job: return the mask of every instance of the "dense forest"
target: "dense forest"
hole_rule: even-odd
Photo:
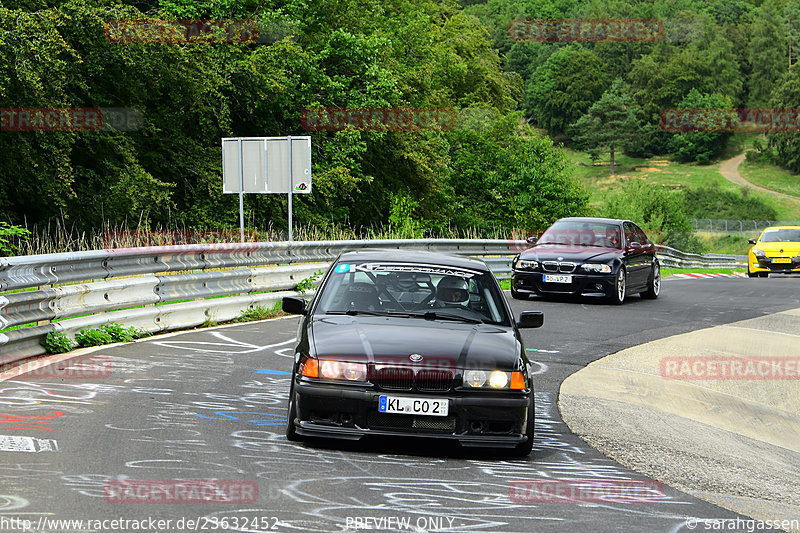
[[[705,163],[721,154],[730,132],[669,132],[658,126],[661,111],[675,108],[800,107],[800,71],[794,65],[800,52],[800,2],[775,1],[613,0],[461,0],[135,0],[107,2],[96,0],[0,0],[0,108],[128,108],[140,113],[140,126],[130,131],[0,131],[0,220],[29,227],[58,217],[84,228],[141,220],[199,228],[222,228],[237,224],[238,198],[222,194],[220,137],[312,135],[314,193],[295,197],[295,215],[300,223],[326,227],[382,225],[405,217],[419,228],[539,228],[559,217],[588,213],[588,195],[572,178],[561,144],[585,150],[595,157],[612,149],[636,156],[667,155],[681,161]],[[633,42],[535,42],[513,38],[512,21],[531,18],[629,18],[658,20],[664,29],[657,40]],[[453,108],[456,119],[451,128],[408,131],[305,131],[302,126],[303,111],[315,108],[399,108]],[[109,26],[126,20],[252,20],[262,32],[253,40],[186,39],[169,42],[127,42],[109,37]],[[793,132],[768,133],[760,155],[793,171],[800,171],[800,142]],[[248,221],[286,225],[286,198],[279,195],[249,195],[246,200]]]

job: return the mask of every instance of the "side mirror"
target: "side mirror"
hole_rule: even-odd
[[[542,326],[544,322],[544,313],[540,311],[525,311],[520,314],[520,318],[517,324],[517,328],[538,328]]]
[[[286,313],[291,314],[305,315],[307,311],[306,308],[306,303],[304,299],[296,297],[284,297],[282,300],[282,311]]]
[[[526,241],[529,244],[534,244],[537,242],[538,238],[535,236],[531,236],[527,238]]]
[[[757,240],[758,239],[752,238],[748,240],[749,244],[756,244]]]

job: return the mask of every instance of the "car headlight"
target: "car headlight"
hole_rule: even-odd
[[[759,249],[753,249],[753,253],[756,257],[761,258],[765,258],[766,256],[765,252]]]
[[[606,264],[596,264],[588,263],[582,265],[581,269],[589,272],[606,273],[610,273],[612,270],[610,265]]]
[[[308,377],[353,381],[365,381],[367,374],[367,369],[366,364],[326,360],[321,361],[309,358],[304,362],[303,366],[302,375]]]
[[[508,372],[496,370],[492,371],[478,370],[468,370],[464,372],[463,380],[464,386],[475,388],[509,389],[518,390],[526,389],[525,380],[522,372]]]
[[[521,259],[517,261],[516,267],[519,269],[530,270],[538,269],[538,262],[534,260],[525,260]]]

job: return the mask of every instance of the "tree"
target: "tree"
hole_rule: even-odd
[[[775,161],[781,166],[796,173],[800,173],[800,137],[796,131],[772,132],[767,133],[768,147],[775,152]],[[772,108],[787,109],[795,109],[800,107],[800,69],[794,68],[786,74],[776,88],[769,104]]]
[[[574,45],[560,49],[549,57],[531,76],[526,87],[525,110],[538,126],[545,128],[552,134],[565,133],[569,125],[580,117],[601,95],[608,81],[605,67],[599,57],[593,51],[583,47]]]
[[[624,148],[639,130],[639,124],[630,98],[625,91],[627,86],[621,79],[617,79],[607,91],[589,108],[588,112],[572,125],[575,141],[589,151],[610,150],[610,173],[614,176],[615,156],[615,148]]]
[[[701,131],[695,132],[676,133],[669,142],[669,147],[679,160],[685,162],[695,161],[702,164],[708,164],[711,159],[723,151],[733,133],[724,131]],[[736,117],[734,112],[731,98],[717,94],[705,94],[693,89],[679,104],[678,109],[688,109],[731,110],[731,120]]]
[[[752,69],[749,81],[749,105],[755,107],[763,107],[767,105],[771,95],[779,79],[788,68],[788,41],[786,27],[781,13],[773,0],[767,0],[758,10],[755,19],[751,25],[751,36],[749,46],[749,55]]]

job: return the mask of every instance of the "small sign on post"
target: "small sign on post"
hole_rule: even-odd
[[[293,236],[292,197],[293,193],[310,193],[312,188],[311,171],[311,136],[289,136],[287,137],[243,137],[222,139],[223,173],[223,194],[238,193],[240,201],[240,225],[241,241],[244,242],[244,220],[243,197],[244,193],[288,193],[288,237],[291,242]]]

